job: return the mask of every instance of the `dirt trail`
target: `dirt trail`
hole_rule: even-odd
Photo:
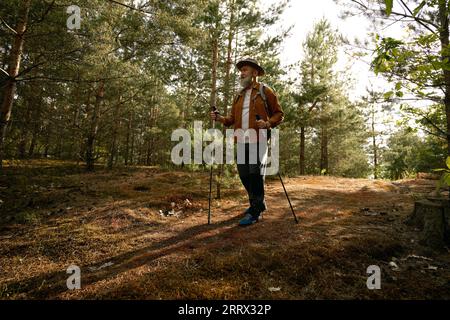
[[[42,174],[30,179],[20,194],[25,198],[34,187],[33,200],[24,200],[20,209],[5,201],[2,208],[6,217],[0,228],[0,297],[4,299],[111,299],[329,299],[399,299],[450,298],[450,261],[448,252],[434,252],[418,244],[418,231],[402,223],[413,208],[414,198],[434,190],[434,182],[429,180],[404,180],[396,182],[310,176],[286,179],[285,183],[300,222],[295,224],[279,180],[268,179],[266,191],[268,209],[261,222],[246,228],[236,226],[247,201],[238,180],[229,178],[221,201],[213,200],[212,225],[207,225],[207,173],[171,172],[137,168],[129,171],[99,172],[92,174],[74,172],[57,176],[50,173],[42,180]],[[382,290],[368,290],[366,268],[371,265],[379,265],[382,271]],[[72,264],[81,268],[81,290],[68,290],[66,286],[67,269]],[[4,199],[20,171],[1,179]],[[24,216],[33,218],[17,223],[17,215]],[[179,216],[165,215],[173,210]]]

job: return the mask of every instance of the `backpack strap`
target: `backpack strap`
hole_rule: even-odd
[[[265,87],[269,87],[267,85],[261,82],[260,85],[259,91],[255,97],[256,98],[259,94],[264,102],[265,110],[268,117],[269,119],[271,116],[270,109],[268,104],[267,99],[265,92]],[[271,138],[271,129],[268,129],[267,134],[267,140],[268,142]]]
[[[256,99],[257,95],[260,95],[264,103],[265,109],[268,117],[272,116],[271,115],[270,110],[267,100],[267,98],[265,92],[265,87],[267,87],[267,85],[261,82],[260,85],[259,91],[255,97],[254,99]]]

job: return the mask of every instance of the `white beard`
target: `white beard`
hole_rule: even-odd
[[[241,90],[242,89],[244,89],[248,87],[252,82],[252,76],[248,76],[250,77],[240,79]]]

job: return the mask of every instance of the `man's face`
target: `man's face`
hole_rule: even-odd
[[[240,70],[241,76],[240,74],[241,79],[247,78],[250,77],[255,77],[258,75],[258,71],[252,67],[248,65],[244,65]]]
[[[252,82],[252,78],[258,76],[258,71],[254,68],[250,66],[246,65],[244,65],[240,70],[241,76],[240,74],[240,79],[241,87],[245,88],[249,87]]]

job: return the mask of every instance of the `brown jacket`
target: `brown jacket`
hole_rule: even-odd
[[[264,101],[259,93],[261,83],[253,82],[249,108],[249,128],[254,128],[258,133],[258,128],[256,125],[256,115],[259,114],[262,120],[271,122],[270,123],[272,129],[284,120],[284,114],[279,103],[278,99],[273,90],[265,86],[265,93],[270,114],[270,118],[265,109]],[[234,125],[234,129],[242,129],[242,116],[243,104],[245,96],[245,90],[242,91],[235,97],[230,114],[226,117],[225,117],[223,122],[226,127]]]

